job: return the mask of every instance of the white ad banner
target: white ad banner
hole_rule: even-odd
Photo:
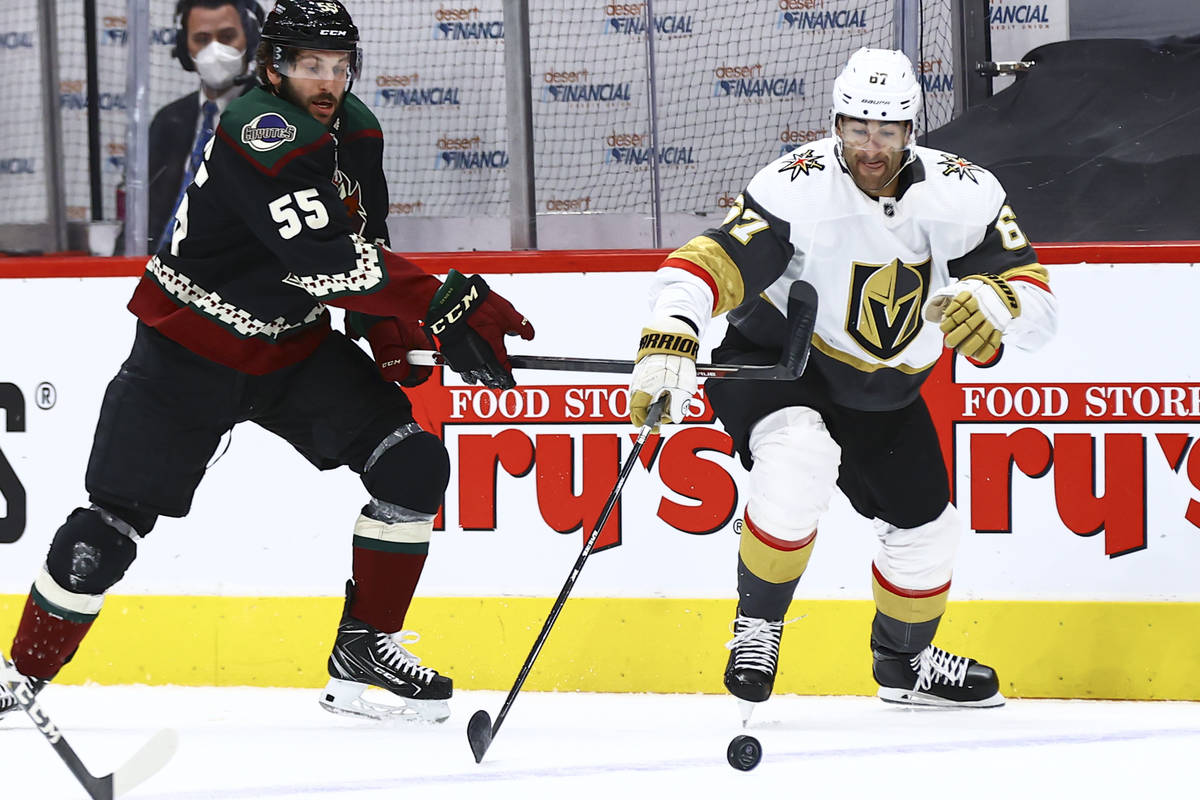
[[[954,581],[959,599],[1200,600],[1193,567],[1200,559],[1200,366],[1179,355],[1194,335],[1191,300],[1200,292],[1200,270],[1190,265],[1071,265],[1050,268],[1062,315],[1058,337],[1036,355],[1012,349],[997,367],[982,371],[944,358],[924,392],[941,433],[964,529]],[[438,376],[412,393],[419,422],[444,437],[451,455],[452,477],[419,592],[445,596],[554,596],[632,448],[624,377],[523,371],[519,388],[500,394]],[[134,320],[124,309],[133,278],[0,280],[0,408],[0,593],[25,593],[59,524],[73,508],[86,503],[83,476],[103,391],[133,342]],[[339,595],[349,570],[352,525],[368,495],[349,469],[319,473],[285,443],[248,423],[237,427],[210,466],[187,519],[161,519],[119,589],[122,594]],[[727,597],[733,594],[739,520],[748,479],[708,408],[703,416],[648,442],[575,592],[578,596]],[[488,281],[531,318],[539,336],[514,352],[630,359],[646,312],[647,273],[494,275]],[[874,531],[839,494],[821,525],[814,558],[800,588],[801,596],[868,599]],[[724,331],[715,323],[702,344],[702,359]]]

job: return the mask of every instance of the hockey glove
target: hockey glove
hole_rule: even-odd
[[[445,282],[432,299],[425,321],[426,330],[436,338],[439,349],[449,365],[469,384],[479,382],[492,389],[507,389],[516,386],[504,342],[504,335],[518,335],[527,341],[534,337],[534,328],[508,301],[490,290],[485,281],[478,274],[469,278],[452,269]]]
[[[649,406],[665,392],[671,397],[663,413],[663,421],[680,422],[697,392],[697,383],[695,365],[699,347],[696,331],[690,324],[677,317],[657,318],[642,331],[630,387],[630,420],[636,427],[646,425]],[[652,420],[654,433],[659,430],[658,420]]]
[[[1020,313],[1020,302],[1016,293],[1006,280],[998,276],[981,274],[969,276],[933,293],[925,309],[925,319],[937,323],[945,335],[944,344],[974,361],[986,364],[994,359],[1000,348],[1004,331]]]
[[[405,387],[416,387],[429,378],[433,370],[431,366],[409,365],[406,358],[408,351],[431,348],[433,344],[419,324],[394,317],[376,317],[355,312],[347,312],[346,321],[351,338],[366,338],[370,345],[371,351],[384,378]]]

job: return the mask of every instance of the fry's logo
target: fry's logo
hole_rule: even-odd
[[[967,474],[967,485],[952,488],[970,491],[969,527],[980,533],[1012,533],[1012,508],[1020,476],[1053,482],[1054,511],[1064,526],[1079,537],[1104,533],[1104,552],[1112,558],[1147,548],[1147,517],[1156,489],[1151,470],[1184,471],[1192,487],[1200,491],[1200,447],[1196,446],[1195,428],[1200,427],[1200,384],[958,384],[947,381],[949,359],[942,359],[924,392],[939,430],[953,477],[955,456],[965,434],[969,462],[956,472]],[[1189,500],[1182,519],[1200,529],[1200,501]],[[987,430],[1002,425],[1012,430],[1003,433]],[[1180,423],[1189,423],[1189,430],[1177,430]]]
[[[1048,523],[1056,516],[1068,532],[1084,538],[1103,532],[1103,552],[1113,558],[1147,548],[1147,518],[1152,502],[1163,506],[1163,475],[1185,474],[1193,495],[1175,517],[1184,531],[1200,528],[1200,384],[1173,385],[1141,384],[956,384],[951,381],[950,359],[940,361],[923,392],[935,420],[956,493],[969,497],[969,505],[960,505],[971,529],[983,535],[1013,532],[1013,508],[1031,494],[1030,481],[1048,481],[1054,500],[1037,508]],[[412,391],[418,422],[445,438],[457,465],[457,483],[447,490],[447,507],[457,506],[458,524],[467,531],[496,531],[499,508],[513,513],[519,501],[498,487],[502,481],[531,483],[538,514],[550,530],[590,534],[636,435],[628,423],[628,389],[616,386],[523,386],[502,393],[475,387],[441,387],[429,383]],[[665,490],[655,506],[658,517],[681,533],[704,535],[726,528],[740,508],[732,441],[714,422],[711,406],[687,424],[665,426],[666,436],[651,436],[639,457],[643,469],[656,475]],[[620,500],[598,538],[598,548],[617,546],[623,537]]]
[[[26,521],[26,490],[4,454],[0,450],[0,497],[3,501],[0,506],[5,512],[0,518],[0,544],[17,542],[24,532]],[[11,383],[0,383],[0,411],[4,411],[5,421],[4,430],[10,433],[25,431],[25,401],[24,396],[18,387]]]
[[[628,389],[614,386],[553,386],[525,387],[499,392],[472,387],[448,388],[425,385],[414,391],[414,406],[441,421],[441,433],[456,454],[457,486],[449,487],[447,501],[456,500],[460,527],[473,531],[496,530],[498,508],[505,502],[496,486],[502,474],[533,482],[538,512],[547,526],[557,532],[590,534],[617,479],[621,463],[637,434],[628,423]],[[657,505],[657,516],[684,534],[710,534],[725,527],[738,509],[738,489],[728,470],[701,455],[710,452],[732,457],[732,442],[725,432],[701,425],[671,426],[670,437],[651,436],[638,456],[643,469],[657,472],[665,487],[689,501],[686,505],[664,496]],[[620,500],[597,538],[596,550],[621,544],[622,516]],[[551,431],[549,423],[611,424],[614,431],[577,433]],[[712,423],[710,410],[694,421]],[[480,427],[493,425],[497,428],[478,433]]]

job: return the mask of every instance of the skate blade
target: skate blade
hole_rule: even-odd
[[[990,708],[1003,706],[1006,702],[1004,697],[998,692],[990,697],[978,700],[966,701],[955,701],[922,692],[888,687],[880,687],[877,694],[880,699],[889,703],[920,707],[943,708]]]
[[[450,717],[449,703],[445,700],[419,700],[386,695],[397,700],[399,704],[372,702],[361,697],[368,686],[331,678],[318,700],[321,707],[331,713],[379,721],[409,723],[441,723]]]
[[[737,700],[738,708],[742,721],[743,728],[748,727],[755,709],[759,704],[738,698]]]

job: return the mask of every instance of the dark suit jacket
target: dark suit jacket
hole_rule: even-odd
[[[149,130],[149,173],[148,252],[155,252],[157,243],[172,213],[184,174],[184,165],[192,150],[200,110],[199,89],[174,101],[160,109],[153,118]],[[250,81],[243,86],[243,93],[255,85]]]

